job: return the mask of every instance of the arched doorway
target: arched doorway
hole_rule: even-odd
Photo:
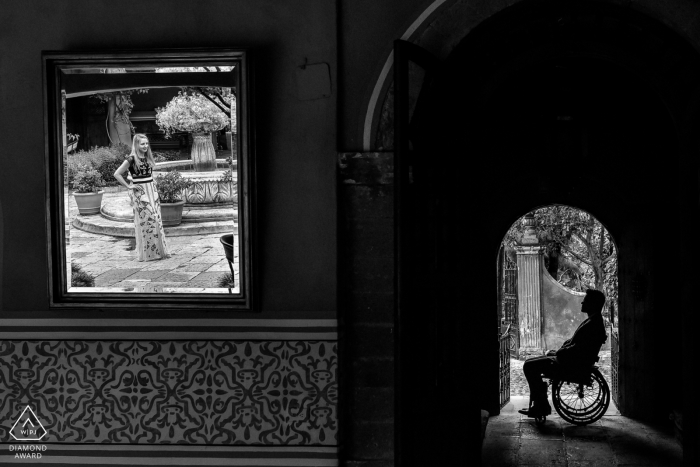
[[[618,308],[617,247],[611,233],[591,214],[571,206],[551,205],[538,208],[518,218],[505,234],[498,253],[498,275],[500,351],[499,388],[501,409],[508,401],[510,396],[529,396],[529,388],[522,372],[522,364],[528,357],[544,355],[547,351],[559,349],[574,333],[587,316],[581,313],[581,303],[587,289],[597,289],[604,293],[607,299],[602,312],[608,338],[599,351],[598,366],[612,393],[613,405],[617,407],[618,345]]]
[[[678,95],[693,95],[694,85],[686,85],[664,63],[672,49],[689,74],[700,74],[696,53],[671,32],[638,13],[606,4],[525,2],[492,17],[470,32],[424,87],[409,127],[414,153],[410,161],[410,193],[405,197],[421,218],[409,227],[423,248],[412,255],[411,275],[418,287],[401,297],[400,323],[408,323],[400,342],[416,342],[410,337],[427,339],[425,352],[418,357],[426,382],[416,376],[400,382],[413,394],[429,394],[433,402],[426,408],[398,407],[405,414],[416,414],[438,429],[427,435],[444,453],[459,442],[460,415],[478,407],[498,413],[498,350],[491,331],[499,319],[493,285],[493,260],[509,222],[536,206],[557,203],[576,206],[592,213],[614,233],[620,246],[619,305],[621,309],[619,407],[633,418],[664,420],[679,399],[673,397],[682,383],[681,360],[666,362],[662,355],[683,350],[681,340],[671,337],[682,318],[671,272],[681,267],[682,258],[664,254],[664,236],[649,217],[664,211],[664,231],[685,229],[677,200],[680,195],[678,165],[687,164],[690,156],[681,150],[678,121],[685,108]],[[454,415],[446,425],[430,417],[447,409]],[[420,434],[409,432],[403,444],[410,453]],[[661,52],[650,45],[654,42],[664,44]]]

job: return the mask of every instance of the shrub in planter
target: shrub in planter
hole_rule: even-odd
[[[96,169],[86,165],[78,166],[70,185],[74,192],[83,194],[88,193],[96,193],[100,188],[104,186],[104,181],[101,174]]]
[[[182,201],[183,196],[182,191],[190,187],[194,182],[182,177],[181,173],[177,170],[172,170],[163,174],[158,174],[155,178],[157,189],[161,203],[173,203]]]
[[[161,214],[164,226],[172,226],[179,225],[182,220],[182,212],[184,204],[184,196],[182,192],[191,186],[193,182],[187,179],[183,178],[179,171],[173,170],[164,174],[158,174],[155,178],[156,187],[160,199],[161,207]]]
[[[75,263],[71,263],[71,287],[94,287],[94,276],[82,270],[80,266]]]
[[[101,205],[103,192],[98,189],[104,186],[104,182],[99,172],[95,169],[87,165],[80,165],[77,168],[72,181],[70,183],[70,187],[75,191],[73,193],[80,215],[86,215],[99,214]]]

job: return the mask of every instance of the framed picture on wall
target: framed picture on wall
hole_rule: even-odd
[[[205,308],[252,310],[253,294],[254,168],[251,114],[251,74],[249,54],[245,49],[175,49],[169,50],[96,52],[44,52],[47,206],[50,299],[52,307],[132,307],[187,308],[195,304]]]

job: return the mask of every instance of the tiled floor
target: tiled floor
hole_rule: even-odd
[[[491,417],[488,423],[482,451],[482,466],[555,466],[578,467],[609,466],[650,466],[667,467],[680,466],[682,461],[682,449],[673,436],[649,425],[621,416],[612,403],[604,417],[593,424],[585,426],[572,425],[561,419],[554,410],[542,427],[538,427],[532,419],[521,415],[516,411],[527,406],[529,398],[525,396],[514,396],[498,416]]]

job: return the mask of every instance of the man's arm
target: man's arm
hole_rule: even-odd
[[[555,349],[549,350],[546,354],[546,356],[556,356],[557,354],[560,350],[568,348],[571,344],[571,339],[567,339],[562,345],[559,350],[553,350]]]
[[[573,337],[564,343],[561,348],[557,351],[556,355],[564,357],[585,357],[597,354],[603,342],[603,336],[607,337],[604,333],[600,336],[595,327],[592,323],[587,326],[583,326]]]

